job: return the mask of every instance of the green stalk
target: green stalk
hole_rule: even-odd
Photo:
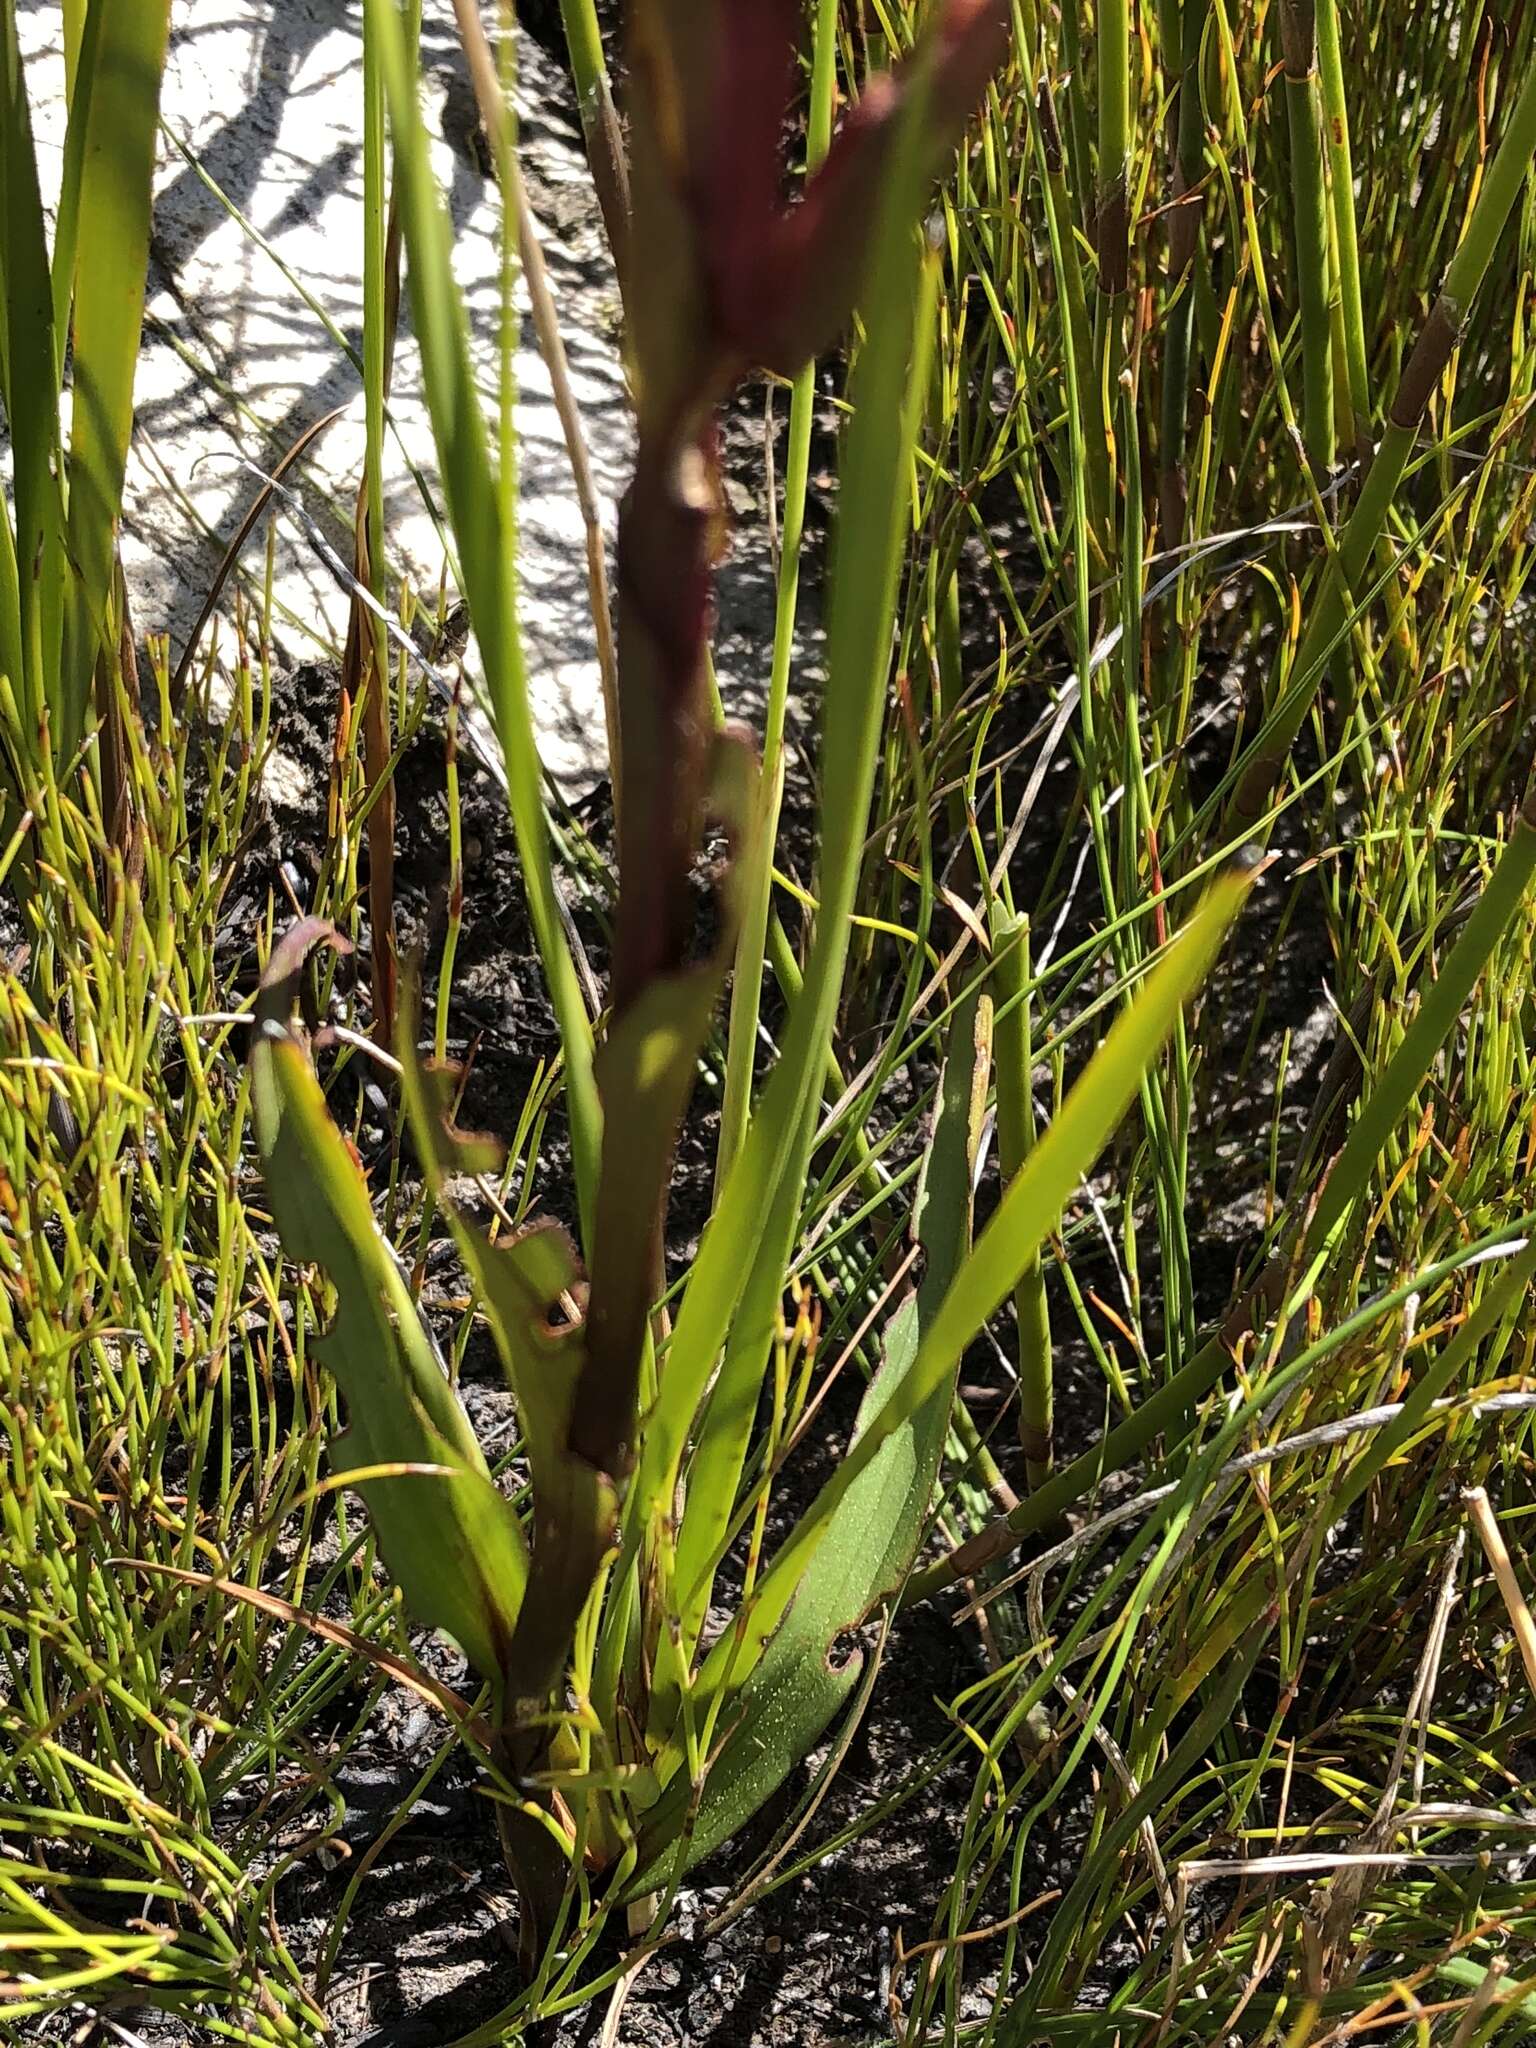
[[[1347,629],[1351,611],[1350,590],[1364,571],[1382,534],[1429,402],[1459,342],[1472,303],[1487,274],[1498,240],[1523,186],[1536,148],[1536,70],[1534,66],[1522,87],[1503,140],[1486,175],[1462,239],[1449,266],[1439,294],[1401,376],[1385,430],[1362,491],[1324,575],[1293,668],[1298,684],[1277,714],[1249,762],[1229,806],[1223,834],[1230,842],[1258,835],[1274,789],[1321,684],[1327,654]]]
[[[992,926],[997,992],[994,1023],[997,1133],[1000,1175],[1005,1189],[1013,1183],[1035,1144],[1036,1128],[1032,1089],[1033,1050],[1030,1005],[1030,934],[1028,916],[1011,916],[995,905]],[[1051,1329],[1042,1258],[1038,1247],[1028,1258],[1013,1292],[1018,1334],[1019,1437],[1025,1456],[1027,1481],[1032,1491],[1043,1485],[1053,1469],[1053,1366]]]
[[[626,271],[630,217],[629,175],[623,137],[612,93],[594,0],[561,0],[561,16],[572,74],[576,87],[580,120],[603,221],[622,284]]]
[[[1199,67],[1207,10],[1205,0],[1167,0],[1163,12],[1164,60],[1179,67],[1171,117],[1173,205],[1168,225],[1168,268],[1166,288],[1172,300],[1164,333],[1158,492],[1164,547],[1175,546],[1183,537],[1187,500],[1184,458],[1195,303],[1193,269],[1199,242],[1201,207],[1198,191],[1204,142],[1199,87]]]
[[[1112,425],[1122,357],[1121,315],[1128,287],[1130,226],[1128,180],[1131,132],[1130,87],[1131,16],[1128,0],[1103,0],[1098,19],[1098,178],[1094,241],[1098,260],[1094,368],[1097,406],[1102,427],[1102,449],[1095,449],[1095,463],[1100,466],[1098,511],[1108,564],[1113,575],[1117,536],[1114,516],[1116,456]]]
[[[1098,21],[1098,172],[1096,234],[1100,291],[1113,297],[1124,293],[1128,284],[1129,213],[1128,208],[1128,167],[1130,148],[1130,53],[1132,29],[1128,0],[1105,0]]]
[[[1039,47],[1039,28],[1033,0],[1016,0],[1015,40],[1018,52],[1036,82],[1031,138],[1040,164],[1064,336],[1063,346],[1079,367],[1080,388],[1070,405],[1069,430],[1080,434],[1084,453],[1082,464],[1074,453],[1072,464],[1086,468],[1089,523],[1094,545],[1098,546],[1108,502],[1103,451],[1107,448],[1102,404],[1088,372],[1092,351],[1086,292],[1069,187],[1068,156],[1057,114],[1053,79]],[[1069,90],[1069,121],[1080,115],[1080,89],[1069,50],[1066,59],[1074,74]],[[1027,279],[1015,275],[1017,304],[1027,304],[1032,292]],[[1032,259],[1030,239],[1021,235],[1016,244],[1020,265]],[[1074,16],[1064,16],[1064,37]]]
[[[1329,259],[1323,147],[1320,129],[1316,77],[1317,38],[1313,0],[1280,0],[1279,16],[1290,143],[1296,269],[1301,318],[1306,448],[1316,474],[1323,478],[1331,468],[1334,454],[1334,422],[1329,294]]]
[[[459,706],[450,705],[445,722],[445,794],[449,831],[449,887],[447,916],[437,979],[434,1037],[434,1057],[441,1065],[447,1062],[451,997],[458,946],[463,926],[464,883],[462,815],[458,760]]]
[[[756,867],[749,884],[735,958],[715,1192],[717,1201],[743,1140],[750,1111],[772,890],[773,858],[784,783],[784,730],[796,617],[815,398],[816,365],[811,361],[795,376],[791,397],[774,636],[764,730],[761,802],[755,851]],[[806,170],[813,171],[825,156],[830,141],[835,71],[837,0],[817,0]]]
[[[375,38],[365,36],[363,51],[364,120],[364,298],[363,377],[365,401],[365,453],[364,472],[366,552],[369,587],[376,598],[383,599],[382,563],[384,540],[383,471],[384,419],[390,350],[387,314],[387,125],[383,77]],[[383,634],[374,621],[372,632],[375,668],[383,667],[386,646]],[[375,686],[388,698],[380,680]]]
[[[1107,914],[1113,920],[1115,896],[1102,803],[1102,787],[1096,772],[1097,732],[1090,660],[1092,641],[1092,556],[1096,550],[1102,565],[1113,566],[1117,545],[1113,530],[1113,464],[1103,390],[1095,381],[1085,308],[1079,317],[1074,312],[1069,288],[1076,263],[1072,217],[1065,193],[1060,138],[1047,79],[1040,90],[1035,137],[1050,191],[1061,185],[1060,205],[1054,198],[1046,213],[1053,266],[1067,296],[1067,312],[1061,323],[1062,364],[1065,384],[1068,457],[1062,469],[1064,493],[1070,504],[1075,545],[1073,553],[1073,622],[1077,664],[1082,683],[1080,703],[1088,803],[1101,891]]]
[[[355,571],[380,603],[384,602],[384,528],[383,461],[385,418],[397,300],[390,281],[386,106],[376,38],[365,35],[363,57],[364,109],[364,327],[365,461],[359,508]],[[396,997],[394,882],[395,794],[389,766],[392,751],[388,646],[380,619],[353,600],[342,676],[361,698],[365,766],[371,801],[366,830],[368,835],[373,1026],[377,1041],[386,1051],[393,1043]],[[411,49],[415,49],[415,21],[407,29]]]
[[[1357,456],[1369,452],[1370,406],[1354,195],[1354,178],[1339,34],[1337,0],[1316,0],[1317,61],[1326,126],[1334,253],[1338,277],[1339,310],[1344,335],[1348,406],[1352,419],[1350,438]]]
[[[1064,354],[1079,366],[1079,385],[1072,415],[1079,425],[1086,456],[1084,465],[1089,534],[1103,561],[1108,559],[1102,542],[1111,491],[1108,437],[1101,390],[1090,372],[1093,356],[1087,297],[1067,181],[1063,143],[1050,79],[1042,74],[1037,100],[1037,134],[1044,169],[1053,266],[1057,274],[1062,306]],[[1021,240],[1021,256],[1029,245]]]

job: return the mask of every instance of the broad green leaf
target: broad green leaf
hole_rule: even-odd
[[[98,3],[101,21],[83,43],[75,83],[85,121],[74,248],[73,387],[69,452],[68,552],[73,574],[62,697],[54,745],[68,752],[83,730],[98,641],[108,607],[129,438],[146,281],[159,98],[168,35],[170,0],[143,0],[107,5]]]
[[[318,1348],[347,1404],[348,1426],[331,1451],[339,1471],[397,1463],[436,1469],[358,1482],[386,1562],[416,1618],[453,1636],[479,1673],[502,1688],[528,1570],[526,1546],[515,1513],[494,1484],[467,1420],[437,1358],[396,1262],[376,1227],[362,1170],[334,1124],[303,1046],[286,1019],[303,955],[329,935],[310,920],[284,939],[265,977],[252,1055],[254,1129],[283,1247],[291,1259],[323,1266],[336,1292],[336,1313]]]
[[[672,1877],[677,1854],[689,1868],[724,1842],[755,1813],[810,1751],[840,1709],[860,1676],[864,1652],[854,1647],[839,1662],[834,1653],[837,1640],[860,1622],[878,1596],[881,1571],[899,1529],[920,1530],[932,1485],[923,1486],[911,1428],[892,1437],[842,1503],[822,1548],[814,1557],[784,1626],[752,1663],[753,1646],[743,1638],[742,1683],[725,1708],[726,1739],[706,1778],[695,1819],[683,1840],[683,1823],[694,1794],[678,1749],[669,1749],[657,1771],[670,1774],[664,1793],[646,1818],[639,1873],[631,1888],[640,1895]],[[907,1298],[887,1330],[884,1361],[860,1411],[862,1424],[910,1370],[917,1354],[918,1323],[915,1297]]]
[[[68,118],[59,199],[54,221],[52,267],[53,338],[56,352],[56,387],[62,389],[64,378],[61,343],[68,330],[73,294],[83,166],[90,125],[89,114],[103,21],[109,10],[102,6],[89,6],[81,20],[65,23]]]
[[[949,1423],[958,1360],[909,1421],[895,1431],[840,1504],[783,1624],[754,1669],[745,1655],[734,1672],[726,1740],[710,1771],[687,1843],[690,1866],[737,1830],[811,1750],[859,1678],[864,1657],[857,1649],[838,1661],[835,1647],[882,1599],[900,1587],[922,1538]],[[974,992],[955,1010],[938,1112],[915,1219],[927,1261],[921,1285],[904,1300],[887,1328],[882,1365],[859,1408],[854,1441],[862,1437],[899,1391],[918,1357],[921,1332],[940,1304],[970,1248],[973,1183],[990,1062],[990,1002]],[[647,1831],[663,1861],[692,1789],[679,1771]]]
[[[0,301],[0,394],[10,435],[14,541],[6,549],[9,565],[0,575],[0,665],[10,674],[27,719],[35,720],[56,689],[60,666],[65,573],[57,385],[46,236],[13,0],[0,0]]]
[[[787,1613],[838,1506],[886,1442],[946,1381],[967,1345],[1010,1293],[1028,1258],[1056,1226],[1064,1208],[1130,1105],[1145,1071],[1165,1041],[1183,1004],[1201,984],[1253,880],[1253,870],[1244,865],[1221,876],[1164,956],[1131,1006],[1120,1016],[1009,1190],[937,1309],[912,1366],[784,1544],[756,1591],[735,1657],[750,1663]],[[696,1715],[704,1713],[730,1670],[733,1652],[723,1644],[713,1649],[694,1689]]]

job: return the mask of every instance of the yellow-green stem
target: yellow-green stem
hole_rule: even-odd
[[[1005,1188],[1015,1180],[1035,1142],[1036,1129],[1032,1089],[1033,1054],[1030,1009],[1030,940],[1028,916],[1012,916],[995,904],[991,922],[996,990],[994,1037],[996,1074],[996,1125],[1000,1175]],[[1054,1415],[1052,1338],[1042,1256],[1038,1250],[1028,1259],[1013,1293],[1018,1335],[1019,1434],[1030,1489],[1038,1488],[1049,1478],[1054,1466]]]

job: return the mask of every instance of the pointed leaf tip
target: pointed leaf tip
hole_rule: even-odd
[[[751,330],[738,336],[752,358],[787,376],[828,345],[849,317],[863,290],[872,228],[896,140],[914,93],[924,93],[918,144],[936,175],[1007,50],[1010,14],[1005,0],[949,0],[918,50],[895,71],[869,79],[800,202],[780,216],[767,253],[756,262],[754,302],[745,310]]]

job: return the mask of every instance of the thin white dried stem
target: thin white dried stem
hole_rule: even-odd
[[[1468,2048],[1479,2030],[1479,2023],[1498,1997],[1507,1966],[1503,1958],[1496,1956],[1490,1959],[1489,1965],[1467,2005],[1449,2048]]]
[[[1182,1863],[1177,1867],[1193,1884],[1236,1877],[1266,1878],[1296,1875],[1321,1875],[1356,1867],[1399,1869],[1411,1867],[1446,1869],[1475,1867],[1482,1862],[1482,1852],[1435,1854],[1385,1850],[1374,1852],[1295,1852],[1260,1858],[1202,1859]]]
[[[1452,1608],[1456,1597],[1456,1582],[1465,1548],[1466,1532],[1462,1527],[1457,1532],[1445,1565],[1437,1593],[1435,1610],[1420,1672],[1418,1691],[1414,1706],[1418,1730],[1411,1781],[1414,1805],[1421,1806],[1432,1706]]]
[[[1387,1848],[1409,1822],[1394,1820],[1401,1778],[1415,1730],[1423,1731],[1432,1701],[1447,1621],[1455,1593],[1455,1578],[1465,1540],[1465,1530],[1458,1530],[1440,1579],[1435,1608],[1415,1679],[1375,1814],[1358,1836],[1357,1851],[1364,1854]],[[1337,1874],[1326,1891],[1313,1902],[1318,1932],[1318,1962],[1325,1975],[1310,1989],[1317,1994],[1338,1986],[1339,1973],[1352,1980],[1361,1959],[1349,1940],[1370,1889],[1371,1870],[1368,1865],[1355,1865]],[[1418,1846],[1416,1829],[1412,1837],[1415,1850]]]

